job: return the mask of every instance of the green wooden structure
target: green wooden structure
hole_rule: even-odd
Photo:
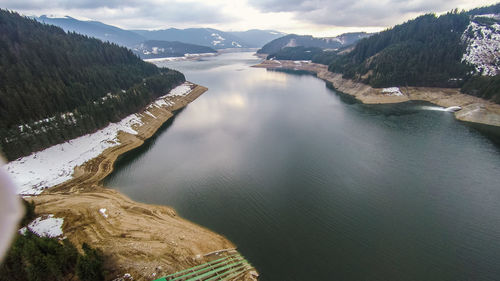
[[[166,276],[154,281],[196,281],[200,280],[209,281],[233,280],[253,268],[250,263],[237,253],[236,254],[228,255],[194,267],[177,272]]]

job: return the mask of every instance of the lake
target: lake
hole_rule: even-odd
[[[115,172],[104,182],[107,186],[117,189],[138,201],[172,206],[183,217],[224,235],[238,246],[239,251],[259,270],[261,281],[315,280],[500,280],[500,147],[494,134],[482,132],[454,119],[453,114],[429,103],[417,102],[389,105],[364,105],[331,89],[325,82],[307,73],[281,72],[249,67],[261,61],[249,52],[224,54],[202,60],[159,63],[183,72],[189,81],[208,87],[208,91],[165,124],[156,135],[143,146],[126,154],[117,163]]]

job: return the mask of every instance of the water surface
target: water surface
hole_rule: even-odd
[[[118,167],[105,183],[139,201],[173,206],[182,216],[228,237],[261,273],[261,280],[500,280],[500,149],[491,134],[483,134],[430,104],[413,102],[395,105],[363,105],[344,95],[337,93],[312,75],[272,71],[248,67],[260,61],[249,53],[231,53],[198,61],[171,62],[165,65],[183,71],[188,80],[209,87],[208,91],[169,121],[153,139],[144,146],[127,154],[117,163]]]

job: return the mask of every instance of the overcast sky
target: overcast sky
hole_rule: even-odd
[[[196,27],[210,27],[223,30],[272,29],[288,33],[309,34],[317,36],[333,36],[343,32],[358,31],[378,31],[428,12],[442,13],[455,8],[465,9],[494,4],[499,0],[0,0],[0,8],[15,10],[25,15],[67,15],[82,19],[91,19],[128,29],[157,29],[173,27],[179,28]]]

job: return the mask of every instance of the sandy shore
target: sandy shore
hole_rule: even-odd
[[[76,168],[72,179],[47,190],[40,195],[28,198],[36,202],[36,214],[53,214],[64,219],[63,231],[65,236],[77,246],[85,242],[102,250],[106,258],[107,280],[121,278],[126,274],[130,274],[134,280],[153,280],[165,275],[209,261],[220,255],[224,255],[228,251],[235,251],[235,245],[222,236],[177,216],[176,211],[169,207],[138,203],[115,191],[102,186],[101,181],[113,171],[113,165],[118,156],[141,145],[161,127],[163,123],[173,116],[173,112],[184,107],[205,92],[207,88],[197,85],[185,96],[168,97],[166,106],[148,109],[148,114],[142,114],[142,124],[135,127],[136,135],[124,132],[119,133],[120,144],[107,149],[97,157]],[[255,280],[256,271],[248,271],[236,280]],[[106,208],[106,217],[99,211]],[[122,280],[132,280],[127,277]]]
[[[310,62],[266,60],[261,63],[253,66],[271,69],[284,69],[303,70],[315,73],[317,77],[329,82],[339,91],[353,96],[360,101],[367,104],[398,103],[413,100],[418,100],[427,101],[443,107],[458,106],[462,107],[462,109],[454,113],[457,119],[464,121],[495,126],[500,126],[500,105],[491,102],[483,99],[460,93],[459,89],[447,88],[413,87],[400,88],[402,95],[395,95],[384,93],[382,89],[373,88],[365,84],[342,78],[342,74],[329,72],[327,66]]]

